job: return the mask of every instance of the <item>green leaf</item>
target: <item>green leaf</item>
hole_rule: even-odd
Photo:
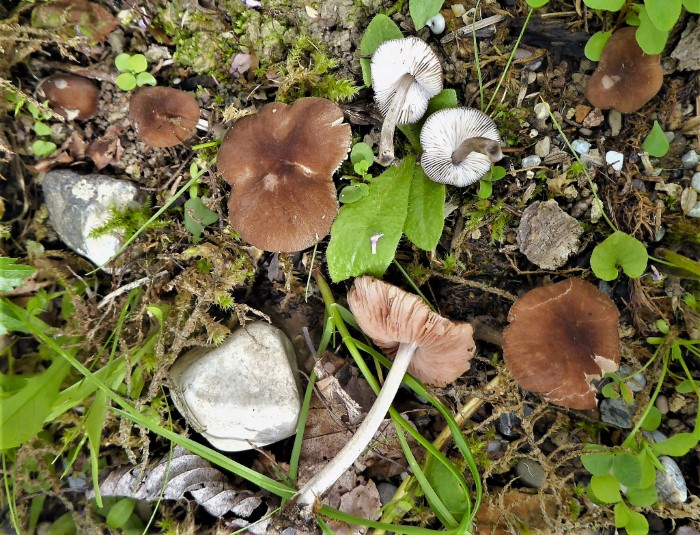
[[[186,228],[195,238],[199,238],[205,227],[218,221],[219,217],[216,213],[205,206],[200,197],[192,197],[185,202],[184,209],[184,224]]]
[[[581,456],[581,460],[585,468],[593,475],[607,475],[612,467],[614,453],[602,453],[600,454],[587,454]]]
[[[634,487],[640,484],[642,474],[642,468],[638,457],[630,453],[623,452],[615,454],[612,463],[612,474],[619,483],[627,487]]]
[[[99,489],[99,453],[101,442],[102,430],[104,426],[107,410],[107,404],[108,398],[104,392],[99,391],[90,405],[85,419],[86,431],[88,438],[88,443],[90,454],[91,470],[96,503],[101,507],[102,501]]]
[[[638,6],[640,23],[635,35],[638,43],[642,49],[647,54],[659,54],[663,51],[670,32],[661,30],[655,27],[645,9],[644,6]]]
[[[594,496],[604,503],[615,503],[621,501],[622,498],[620,492],[618,481],[611,475],[594,475],[591,479],[590,485]]]
[[[425,474],[431,486],[444,505],[457,521],[461,520],[465,513],[469,512],[470,506],[470,501],[469,497],[454,476],[444,464],[437,462],[430,463],[430,468]]]
[[[620,11],[626,0],[584,0],[585,5],[591,9],[595,9],[611,11]]]
[[[607,383],[603,388],[601,392],[603,396],[609,399],[617,399],[621,396],[618,390],[619,382]]]
[[[629,514],[630,510],[624,502],[619,502],[614,506],[615,520],[615,528],[622,528],[628,523],[629,519]]]
[[[617,267],[621,267],[625,274],[631,278],[636,278],[642,275],[646,269],[648,258],[645,246],[638,240],[627,234],[620,231],[616,231],[594,248],[590,261],[591,267],[594,273],[598,278],[608,281],[616,279],[618,275]]]
[[[653,484],[645,488],[628,488],[625,494],[628,501],[633,505],[639,507],[647,507],[656,503],[658,498],[655,486]]]
[[[157,85],[157,81],[150,73],[146,72],[142,72],[136,75],[136,82],[137,86],[142,87],[145,85],[153,86]]]
[[[54,153],[57,148],[56,144],[52,142],[48,141],[41,140],[37,140],[32,143],[32,150],[35,156],[40,158],[47,157]]]
[[[351,204],[343,204],[331,229],[331,238],[327,251],[328,268],[332,280],[338,282],[353,276],[368,274],[381,277],[394,257],[395,250],[401,237],[408,207],[408,197],[415,166],[415,158],[408,156],[400,165],[392,167],[369,182],[369,195]],[[372,253],[372,238],[376,241],[376,253]],[[380,239],[375,237],[384,234]]]
[[[629,510],[629,516],[628,521],[625,526],[625,529],[628,535],[648,535],[649,529],[649,525],[645,517],[641,514],[631,510]]]
[[[39,136],[50,136],[51,134],[51,128],[46,124],[40,121],[38,121],[34,123],[34,129],[35,133]]]
[[[430,180],[425,174],[422,167],[416,165],[409,193],[407,218],[404,224],[404,232],[407,238],[415,245],[421,249],[428,251],[435,249],[442,234],[444,222],[445,186]]]
[[[361,188],[354,184],[345,187],[341,190],[338,199],[340,203],[347,204],[351,203],[356,202],[364,197],[363,193]]]
[[[651,444],[651,448],[656,455],[665,455],[679,457],[685,455],[698,444],[697,438],[691,433],[679,433],[661,442]]]
[[[107,515],[106,522],[108,526],[114,529],[120,529],[127,523],[133,512],[137,502],[135,499],[127,498],[122,498],[115,505],[111,507]]]
[[[115,57],[115,65],[119,72],[128,72],[130,69],[130,63],[131,55],[127,53],[121,53]]]
[[[661,422],[662,415],[658,408],[651,406],[645,418],[642,423],[642,429],[650,432],[656,430],[659,426]]]
[[[367,162],[371,165],[374,161],[374,154],[372,150],[371,146],[364,142],[360,142],[355,144],[352,148],[350,155],[350,159],[352,164],[357,164],[361,162]]]
[[[409,12],[414,24],[415,29],[419,30],[426,26],[427,21],[439,13],[443,3],[443,0],[409,0]]]
[[[76,527],[72,515],[69,513],[65,513],[56,520],[52,522],[45,533],[45,535],[74,535],[76,532]]]
[[[669,142],[664,132],[656,119],[650,132],[643,142],[642,149],[652,156],[657,157],[663,157],[669,151]]]
[[[671,30],[680,17],[682,8],[682,0],[645,0],[645,8],[653,25],[659,30],[664,31]]]
[[[477,193],[480,199],[486,199],[491,196],[493,188],[491,181],[482,179],[479,182],[479,188]]]
[[[128,68],[127,70],[135,74],[143,72],[147,69],[147,60],[143,54],[135,54],[129,58],[128,63]]]
[[[656,468],[654,464],[654,459],[649,456],[654,455],[645,447],[638,455],[638,457],[642,471],[640,482],[638,486],[640,488],[646,488],[654,484],[656,477]]]
[[[398,125],[397,127],[408,139],[412,147],[417,153],[421,151],[420,140],[420,132],[428,116],[442,109],[450,108],[454,108],[458,106],[458,101],[456,91],[452,88],[443,90],[430,100],[425,115],[417,123],[405,125]]]
[[[33,377],[28,378],[23,388],[7,398],[0,400],[0,451],[19,446],[41,431],[46,416],[50,413],[53,401],[58,396],[58,392],[63,379],[71,368],[69,363],[63,359],[56,359],[47,370]]]
[[[35,268],[31,266],[21,264],[17,264],[18,259],[4,257],[0,257],[0,291],[5,292],[11,291],[15,288],[20,286],[24,283],[25,279],[37,272]]]
[[[136,87],[136,77],[131,73],[127,72],[119,75],[116,80],[116,84],[121,90],[126,91],[130,91]]]
[[[584,53],[587,58],[592,61],[599,61],[603,49],[612,35],[612,31],[599,31],[590,37],[585,46]]]
[[[527,4],[533,8],[537,8],[541,7],[545,5],[550,1],[548,0],[526,0]]]
[[[389,40],[402,38],[403,36],[398,26],[387,16],[383,14],[378,14],[372,20],[367,27],[360,43],[360,51],[361,57],[360,62],[363,78],[363,82],[367,87],[371,87],[371,56],[380,45]]]
[[[672,264],[674,269],[673,275],[682,278],[691,278],[696,280],[700,280],[700,262],[697,261],[675,252],[669,250],[665,248],[657,248],[655,254],[660,258]]]
[[[700,387],[700,381],[691,381],[690,379],[686,379],[676,386],[676,392],[683,394],[687,394],[693,392],[696,388]]]
[[[683,0],[683,4],[687,10],[691,13],[696,14],[700,14],[700,0]]]

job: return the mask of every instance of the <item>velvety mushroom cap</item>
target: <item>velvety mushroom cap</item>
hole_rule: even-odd
[[[475,351],[472,327],[466,323],[453,322],[431,311],[419,296],[408,293],[397,287],[369,276],[355,278],[354,286],[348,293],[349,306],[364,333],[370,337],[376,345],[392,356],[396,353],[400,343],[414,343],[418,346],[408,369],[410,373],[428,385],[442,387],[454,381],[469,369],[470,361]]]
[[[586,89],[586,96],[590,103],[599,108],[604,109],[612,108],[621,113],[631,113],[638,110],[658,93],[663,83],[663,73],[661,68],[659,55],[645,54],[639,46],[636,40],[634,27],[627,27],[614,32],[604,48],[597,68],[589,79]]]
[[[501,138],[496,125],[492,119],[481,111],[469,108],[444,109],[430,115],[425,122],[420,135],[420,140],[423,151],[421,162],[424,171],[429,178],[436,182],[462,187],[475,183],[490,171],[493,162],[503,157],[500,151]],[[454,162],[453,153],[468,140],[481,141],[492,141],[493,143],[485,149],[477,146],[460,161]],[[492,154],[495,150],[499,154]]]
[[[138,136],[143,142],[152,147],[170,147],[182,143],[194,133],[200,117],[200,109],[196,99],[184,91],[167,87],[146,87],[138,90],[132,97],[130,103],[129,115],[136,128]]]
[[[219,171],[232,188],[229,204],[229,218],[233,227],[243,240],[265,251],[286,252],[298,251],[312,246],[327,235],[338,211],[338,203],[332,175],[346,157],[351,143],[350,125],[343,123],[343,111],[329,100],[318,98],[302,98],[291,106],[281,103],[267,104],[258,114],[243,117],[228,131],[218,152],[217,165]]]
[[[619,313],[611,299],[600,291],[592,284],[580,279],[570,279],[531,290],[522,296],[511,308],[508,317],[510,324],[504,329],[503,354],[506,366],[521,387],[532,392],[541,393],[548,401],[561,406],[577,409],[591,409],[596,407],[596,388],[590,384],[591,379],[600,379],[604,373],[617,370],[620,358],[618,327]]]
[[[395,96],[402,77],[407,74],[411,75],[414,79],[406,93],[405,102],[399,111],[397,124],[408,124],[418,122],[426,112],[429,100],[442,90],[442,68],[438,57],[424,41],[414,37],[386,41],[377,48],[372,57],[371,64],[372,87],[375,94],[375,100],[383,116],[386,116]]]
[[[48,100],[52,109],[69,120],[84,120],[93,117],[96,113],[99,97],[99,90],[96,84],[85,78],[67,74],[52,76],[42,81],[39,87],[39,93]]]
[[[32,25],[37,28],[58,28],[63,24],[68,23],[79,35],[83,35],[94,42],[103,42],[119,25],[117,18],[105,7],[97,3],[86,0],[58,0],[35,6],[32,12]]]

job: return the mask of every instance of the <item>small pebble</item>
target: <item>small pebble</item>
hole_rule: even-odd
[[[532,155],[525,158],[524,157],[521,163],[522,167],[522,168],[526,168],[533,167],[540,165],[541,161],[540,157],[536,155]]]
[[[588,115],[584,120],[582,125],[586,128],[593,128],[601,125],[604,121],[604,117],[600,109],[596,108],[588,114]]]
[[[461,17],[466,11],[466,7],[462,4],[453,4],[452,3],[451,8],[455,17]]]
[[[629,378],[625,381],[626,385],[634,392],[641,392],[646,384],[646,379],[642,373],[637,373]],[[623,376],[627,376],[633,371],[630,367],[626,365],[622,365],[619,369],[619,375]]]
[[[700,157],[695,150],[690,150],[681,157],[681,161],[684,168],[689,169],[694,169],[698,164],[700,160]]]
[[[486,448],[488,453],[495,453],[501,450],[501,442],[498,440],[489,440],[487,443],[487,448]]]
[[[534,105],[535,118],[539,119],[544,119],[549,117],[549,106],[545,103],[540,102]]]
[[[646,185],[643,180],[641,180],[637,178],[636,178],[632,180],[632,188],[639,191],[646,191]]]
[[[700,532],[699,532],[695,529],[689,526],[683,526],[678,528],[678,529],[675,533],[675,535],[700,535]]]
[[[667,131],[663,133],[665,134],[665,136],[667,139],[669,143],[671,143],[675,137],[675,133],[671,131]]]
[[[689,217],[696,218],[700,218],[700,200],[686,215]]]
[[[622,125],[622,117],[619,111],[614,110],[610,110],[608,117],[608,121],[610,125],[611,131],[611,137],[616,137],[620,133]]]
[[[505,438],[517,438],[520,434],[515,430],[513,428],[520,425],[521,421],[515,413],[511,412],[504,413],[501,413],[497,422],[496,423],[496,430]]]
[[[679,504],[685,502],[688,496],[688,491],[687,486],[679,467],[674,460],[667,456],[661,455],[658,459],[666,471],[665,473],[657,470],[655,486],[658,494],[658,501],[670,504]]]
[[[669,412],[669,405],[668,398],[663,394],[658,396],[655,402],[656,407],[661,413],[663,416]]]
[[[604,422],[622,429],[632,429],[632,415],[634,411],[634,405],[630,406],[621,398],[615,399],[606,399],[601,400],[599,408],[601,419]]]
[[[377,490],[379,493],[381,505],[386,505],[393,497],[398,489],[395,485],[387,482],[380,482],[377,486]]]
[[[621,171],[623,166],[624,160],[624,155],[616,151],[608,151],[605,156],[605,160],[607,164],[611,166],[615,171]]]
[[[577,139],[571,143],[573,150],[579,154],[585,154],[589,152],[591,145],[588,141]]]
[[[664,237],[666,233],[667,232],[665,227],[661,226],[659,228],[655,230],[654,237],[655,238],[653,238],[655,242],[660,242]]]
[[[549,155],[551,147],[551,138],[547,136],[537,142],[535,146],[535,153],[538,157],[543,158]],[[698,185],[700,188],[700,179],[698,179]],[[700,173],[697,174],[700,175]]]
[[[700,172],[696,172],[693,176],[691,180],[691,185],[693,189],[700,193]]]
[[[516,464],[515,471],[520,480],[523,485],[534,488],[539,488],[542,484],[544,480],[545,474],[544,470],[540,464],[533,460],[529,459],[522,459]]]

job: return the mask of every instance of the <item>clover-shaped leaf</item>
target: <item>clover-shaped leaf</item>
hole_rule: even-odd
[[[637,239],[621,231],[616,231],[594,248],[590,261],[591,267],[595,275],[602,280],[608,281],[616,279],[618,275],[618,267],[622,268],[623,272],[630,278],[636,278],[642,275],[647,268],[648,256],[645,246]]]

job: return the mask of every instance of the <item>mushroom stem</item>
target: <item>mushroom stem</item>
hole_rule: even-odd
[[[412,75],[407,73],[402,76],[396,84],[395,94],[387,111],[382,127],[380,137],[377,161],[381,166],[389,166],[394,160],[394,135],[400,114],[404,106],[407,94],[415,79]]]
[[[485,137],[473,137],[463,141],[452,154],[451,158],[453,164],[457,164],[464,160],[471,152],[478,152],[484,154],[494,163],[502,159],[503,155],[501,147],[499,142]]]
[[[383,386],[376,400],[360,426],[339,453],[320,471],[299,490],[297,501],[298,505],[306,509],[311,509],[315,501],[319,497],[337,481],[344,472],[351,466],[367,447],[385,416],[397,392],[417,347],[415,343],[406,344],[401,343]]]

